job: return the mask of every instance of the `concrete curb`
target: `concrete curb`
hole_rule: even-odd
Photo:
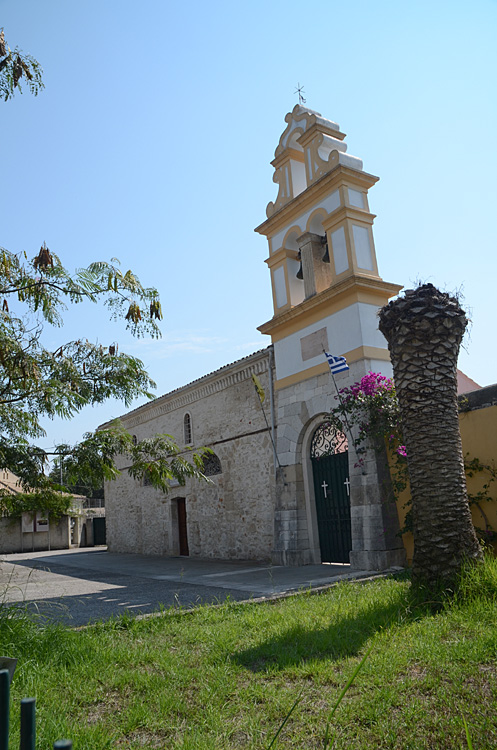
[[[348,575],[324,585],[291,591],[265,596],[236,601],[224,602],[217,604],[203,604],[185,609],[171,607],[167,610],[136,615],[131,618],[138,621],[161,617],[192,615],[202,608],[210,608],[215,609],[224,607],[228,603],[233,607],[251,604],[277,604],[279,601],[303,595],[320,595],[343,583],[358,583],[363,584],[390,577],[396,577],[407,570],[403,568],[393,568],[386,571],[357,577],[352,574]],[[103,621],[69,628],[74,631],[80,631],[99,626]]]

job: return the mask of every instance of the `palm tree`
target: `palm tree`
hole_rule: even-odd
[[[472,524],[468,501],[458,417],[456,369],[460,345],[467,323],[466,316],[457,299],[439,291],[431,284],[425,284],[390,303],[381,310],[379,328],[387,339],[393,366],[395,384],[401,412],[404,440],[406,445],[412,500],[414,547],[412,574],[414,583],[431,585],[442,582],[447,588],[454,581],[464,561],[481,559],[482,553]]]

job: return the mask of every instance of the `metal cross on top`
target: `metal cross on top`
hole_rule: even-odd
[[[299,104],[301,105],[306,103],[306,99],[303,97],[304,89],[302,85],[302,88],[298,82],[296,89],[294,93],[298,93],[299,99]]]

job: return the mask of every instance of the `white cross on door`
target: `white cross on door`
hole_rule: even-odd
[[[323,489],[325,499],[326,497],[327,499],[327,490],[328,486],[326,482],[324,480],[323,483],[321,486]]]
[[[344,482],[345,487],[346,485],[347,496],[350,496],[350,482],[348,476]]]

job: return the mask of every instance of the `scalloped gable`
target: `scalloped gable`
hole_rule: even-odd
[[[340,132],[340,128],[338,124],[323,117],[320,113],[296,104],[291,113],[287,113],[284,119],[288,124],[281,136],[275,152],[275,158],[289,145],[291,135],[297,130],[300,136],[316,124],[329,131],[330,135],[340,140],[345,139],[345,134]]]
[[[127,429],[200,400],[207,396],[230,387],[241,381],[249,378],[254,374],[259,375],[267,369],[266,362],[269,356],[270,346],[238,359],[237,360],[154,399],[122,415],[118,419],[124,423]],[[102,423],[97,429],[105,429],[111,426],[115,419]]]
[[[357,157],[346,154],[345,134],[341,132],[338,124],[325,118],[319,113],[296,104],[292,112],[285,116],[286,127],[279,140],[274,159],[271,163],[275,169],[273,180],[279,187],[276,201],[268,204],[266,212],[268,218],[326,174],[340,164],[359,170],[363,168],[362,160]]]

